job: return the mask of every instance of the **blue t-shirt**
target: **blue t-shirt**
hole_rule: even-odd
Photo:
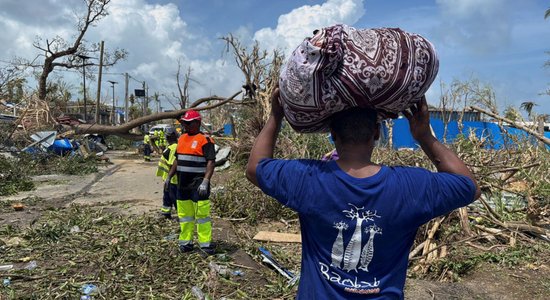
[[[302,254],[301,275],[297,299],[402,299],[409,254],[418,227],[435,217],[445,214],[474,200],[475,186],[472,180],[464,176],[445,173],[434,173],[421,168],[383,166],[375,175],[365,178],[355,178],[342,171],[335,161],[263,159],[259,164],[256,171],[258,183],[262,191],[299,213],[302,239]]]

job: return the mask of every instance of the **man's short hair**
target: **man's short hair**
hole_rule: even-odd
[[[340,139],[343,144],[363,144],[368,142],[371,140],[377,129],[377,112],[370,108],[365,108],[355,107],[337,113],[332,116],[330,122],[330,128],[336,136]]]

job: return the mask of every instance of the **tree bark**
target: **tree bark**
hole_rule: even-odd
[[[94,124],[82,124],[74,126],[73,129],[76,134],[92,134],[115,135],[128,139],[137,140],[142,138],[142,134],[134,134],[130,133],[131,129],[135,128],[147,123],[165,119],[178,119],[182,114],[191,109],[198,111],[208,110],[225,104],[231,101],[242,92],[240,91],[227,98],[224,98],[216,96],[198,99],[190,108],[167,112],[162,112],[144,116],[118,126],[113,126]],[[217,100],[221,102],[214,104],[201,107],[196,106],[208,101],[215,101]]]

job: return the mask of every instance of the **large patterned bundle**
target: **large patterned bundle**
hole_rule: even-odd
[[[319,132],[326,131],[329,117],[335,113],[351,107],[370,107],[378,110],[382,117],[392,117],[419,101],[436,77],[439,65],[437,55],[432,44],[420,35],[409,33],[396,28],[357,29],[344,25],[335,25],[318,31],[312,38],[306,38],[292,54],[288,61],[282,68],[279,81],[280,95],[286,118],[294,129],[300,132]]]

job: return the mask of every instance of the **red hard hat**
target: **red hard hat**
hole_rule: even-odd
[[[185,121],[187,122],[195,120],[201,121],[201,116],[198,111],[192,110],[188,110],[181,116],[180,121]]]

